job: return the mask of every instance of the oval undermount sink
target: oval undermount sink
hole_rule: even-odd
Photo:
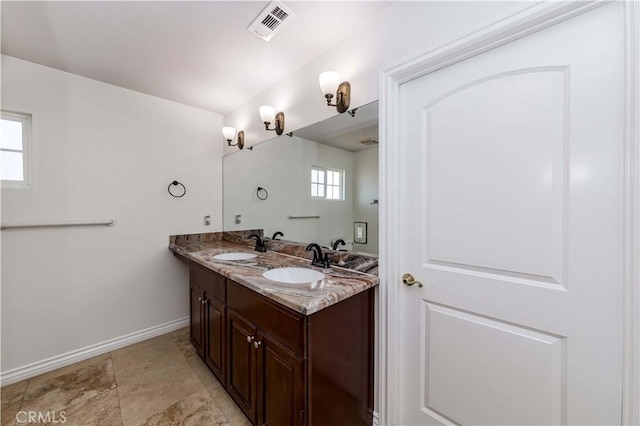
[[[263,273],[264,277],[270,280],[290,284],[300,284],[316,282],[325,278],[325,274],[308,268],[290,267],[285,267],[283,268],[278,268],[269,270]]]
[[[256,255],[251,253],[236,252],[234,253],[224,253],[213,256],[213,259],[222,260],[244,260],[251,259],[256,257]]]

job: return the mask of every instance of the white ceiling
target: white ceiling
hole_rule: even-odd
[[[243,1],[198,1],[194,2],[136,1],[53,1],[35,2],[2,0],[1,5],[1,51],[5,54],[137,91],[223,114],[232,110],[336,43],[390,6],[394,2],[359,1],[349,2],[325,2],[285,1],[296,15],[285,23],[281,31],[268,43],[245,29],[269,2]]]

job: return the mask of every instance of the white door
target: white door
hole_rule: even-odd
[[[401,271],[412,274],[424,287],[403,285],[398,276],[398,324],[399,406],[398,425],[448,424],[483,425],[510,424],[620,424],[622,379],[623,115],[623,4],[614,2],[511,43],[402,84],[400,88],[400,258]]]

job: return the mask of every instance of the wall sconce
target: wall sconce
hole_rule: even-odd
[[[319,82],[322,92],[326,99],[328,106],[335,106],[340,114],[348,110],[350,103],[350,83],[346,81],[340,82],[340,77],[338,73],[331,71],[320,73],[319,78]],[[335,92],[336,100],[335,104],[331,103],[337,86],[337,91]]]
[[[276,114],[275,108],[271,106],[261,106],[259,109],[261,119],[265,125],[265,130],[270,131],[275,131],[277,135],[281,135],[283,133],[285,124],[285,117],[283,112],[279,112]],[[271,129],[269,127],[272,122],[274,122],[275,128]]]
[[[222,129],[223,135],[229,146],[237,146],[241,151],[244,147],[244,132],[242,131],[238,132],[237,139],[236,143],[232,144],[232,140],[233,140],[236,134],[236,129],[232,127],[223,127]]]

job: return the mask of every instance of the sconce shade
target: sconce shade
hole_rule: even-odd
[[[340,75],[336,72],[331,71],[327,71],[320,74],[319,78],[319,82],[323,95],[334,95],[337,88],[340,82]]]
[[[260,116],[261,118],[264,123],[270,123],[274,122],[275,118],[276,112],[275,108],[271,106],[262,106],[259,108]]]
[[[222,130],[225,140],[229,141],[233,140],[236,134],[236,129],[232,127],[223,127]]]

